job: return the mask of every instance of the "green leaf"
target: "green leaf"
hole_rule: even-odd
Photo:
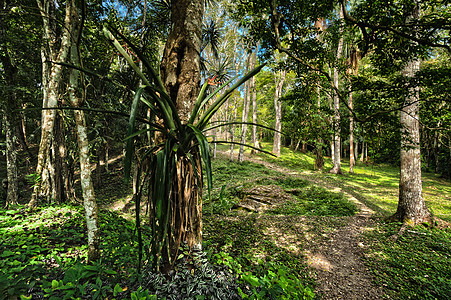
[[[244,75],[242,78],[231,87],[214,102],[207,111],[203,114],[198,123],[196,127],[200,130],[203,130],[208,123],[211,118],[219,109],[225,102],[232,93],[240,86],[248,80],[259,72],[266,64],[262,64]]]
[[[188,124],[188,125],[193,131],[199,144],[202,159],[205,165],[207,177],[207,183],[209,200],[211,198],[212,182],[212,176],[211,159],[209,149],[209,144],[207,139],[206,138],[199,129],[194,126],[195,125]]]
[[[56,280],[52,280],[51,288],[52,287],[54,289],[58,287],[59,286],[59,282]]]
[[[201,90],[196,101],[193,109],[191,113],[190,120],[189,118],[188,124],[193,124],[194,121],[198,114],[198,112],[202,105],[205,92],[208,86],[208,82],[209,81],[205,82],[201,89]]]
[[[2,253],[1,257],[3,258],[14,255],[14,252],[7,250],[6,250]]]
[[[132,105],[127,133],[127,137],[131,136],[134,132],[135,125],[135,121],[138,110],[138,106],[142,93],[146,86],[142,86],[137,89]],[[126,152],[124,162],[124,178],[126,185],[129,182],[133,155],[134,153],[134,138],[128,138],[126,145]]]
[[[192,116],[191,114],[190,121],[187,123],[193,124],[197,116],[198,112],[208,101],[219,93],[223,88],[229,84],[238,77],[238,75],[234,77],[227,81],[215,90],[209,95],[204,99],[197,98],[196,105],[198,100],[199,102],[197,110],[193,109]]]
[[[116,48],[127,61],[134,70],[143,81],[145,85],[150,85],[150,83],[146,77],[141,71],[139,67],[134,63],[134,61],[127,52],[121,45],[119,42],[105,26],[103,29],[104,34],[113,44]]]
[[[119,283],[117,283],[114,288],[113,293],[114,296],[116,297],[118,293],[124,292],[123,291],[123,290],[119,285]]]

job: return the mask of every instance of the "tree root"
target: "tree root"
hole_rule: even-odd
[[[407,219],[403,220],[402,225],[398,232],[392,235],[388,239],[389,241],[396,242],[399,237],[403,235],[405,231],[412,232],[407,228],[412,228],[420,224],[426,227],[435,228],[439,229],[446,230],[451,228],[451,223],[448,222],[434,216],[424,218],[413,220],[415,219]],[[400,221],[396,214],[386,219],[389,222]]]

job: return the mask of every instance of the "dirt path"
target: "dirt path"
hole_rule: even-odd
[[[290,169],[280,167],[257,158],[247,157],[245,159],[252,162],[262,164],[271,169],[287,174],[308,180],[318,185],[324,186],[333,191],[342,192],[349,197],[349,200],[355,202],[359,209],[359,213],[351,217],[343,217],[340,223],[343,226],[336,226],[333,231],[316,237],[309,240],[304,250],[309,262],[310,267],[315,271],[317,283],[316,292],[322,295],[322,299],[381,299],[384,294],[383,289],[372,284],[373,278],[370,272],[363,263],[363,253],[366,246],[361,235],[365,230],[372,230],[374,223],[372,219],[373,211],[353,196],[323,180],[317,178],[313,179],[307,175],[296,172]]]

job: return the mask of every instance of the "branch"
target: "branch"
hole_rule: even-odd
[[[343,9],[344,19],[356,25],[361,29],[364,36],[368,37],[368,34],[366,32],[366,27],[375,30],[379,30],[388,31],[405,38],[423,45],[425,45],[433,47],[444,48],[451,52],[451,46],[444,44],[438,44],[426,39],[422,39],[412,35],[405,33],[394,28],[389,26],[378,25],[367,23],[369,22],[360,21],[354,18],[348,14],[346,6],[345,0],[340,0],[341,5]]]

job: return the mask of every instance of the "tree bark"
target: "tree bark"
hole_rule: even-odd
[[[0,56],[0,61],[2,64],[5,80],[7,86],[6,93],[6,102],[4,108],[4,117],[5,125],[6,141],[7,183],[7,190],[6,207],[17,204],[18,202],[18,173],[16,141],[16,130],[18,123],[17,113],[13,112],[17,105],[16,93],[15,90],[17,82],[17,76],[18,70],[10,56],[6,41],[7,29],[5,25],[3,13],[8,14],[8,11],[4,12],[1,6],[2,11],[0,14],[0,48],[3,52]],[[7,6],[6,10],[10,10]]]
[[[414,87],[409,89],[409,96],[405,99],[404,108],[400,112],[401,133],[400,170],[399,195],[399,201],[397,210],[393,217],[398,220],[408,224],[412,225],[431,220],[431,214],[426,205],[422,193],[421,166],[420,141],[419,120],[419,87]],[[414,77],[419,70],[420,64],[420,60],[416,59],[408,62],[403,71],[404,75],[408,77]]]
[[[202,32],[202,23],[204,8],[204,0],[171,0],[171,29],[165,47],[160,67],[161,78],[167,91],[175,105],[182,124],[187,124],[199,92],[200,80],[200,56]],[[170,264],[174,261],[181,242],[185,243],[192,250],[202,250],[202,181],[195,173],[200,171],[201,166],[198,147],[193,147],[192,155],[196,165],[195,169],[189,157],[182,156],[177,159],[177,173],[173,180],[173,189],[170,199],[173,214],[170,218],[170,232],[174,234],[169,239],[169,257],[164,258],[163,267],[163,272],[168,272],[171,268]]]
[[[235,131],[235,124],[232,124],[230,127],[230,137],[231,141],[230,148],[230,155],[229,160],[232,161],[234,160],[234,149]],[[237,118],[237,101],[235,101],[235,105],[233,106],[234,112],[232,121],[235,121]]]
[[[198,0],[171,0],[171,6],[172,12],[171,17],[172,28],[168,37],[163,54],[162,61],[160,67],[161,77],[168,93],[175,104],[180,118],[183,124],[187,122],[199,92],[200,74],[200,56],[202,33],[202,21],[204,5],[204,1]]]
[[[340,132],[341,134],[340,125],[340,113],[339,109],[340,107],[339,102],[339,98],[334,88],[333,98],[334,100],[334,111],[333,124],[334,132],[333,141],[334,145],[333,154],[334,152],[333,159],[333,168],[328,172],[335,174],[342,174],[341,165],[341,139]],[[343,44],[342,29],[340,29],[340,39],[338,44],[337,53],[337,61],[339,62],[342,56]],[[337,67],[334,67],[333,74],[334,87],[338,89],[339,85],[339,75]],[[340,19],[344,18],[343,17],[343,11],[340,6]]]
[[[257,119],[257,112],[258,114],[257,107],[257,92],[255,82],[255,76],[254,76],[249,80],[251,81],[252,91],[252,123],[257,124],[258,120]],[[258,144],[258,139],[257,126],[253,124],[252,131],[252,143],[255,148],[258,148],[259,142]],[[259,41],[256,46],[255,52],[254,55],[256,57],[259,47]],[[255,153],[255,149],[252,149],[251,153]]]
[[[282,109],[282,104],[280,99],[282,94],[283,85],[286,77],[286,70],[281,70],[278,77],[276,74],[276,80],[274,100],[275,112],[275,128],[273,144],[273,152],[276,156],[280,156],[281,146],[281,136],[280,132],[281,132]]]
[[[354,118],[351,112],[349,119],[350,125],[349,124],[350,136],[350,172],[352,175],[353,171],[354,173],[353,168],[355,164],[354,138]],[[361,57],[360,56],[359,52],[355,49],[351,49],[350,60],[350,67],[348,70],[349,74],[352,74],[357,75],[358,71],[358,64]],[[353,109],[353,95],[351,83],[350,81],[349,92],[349,101],[348,105],[351,110]]]
[[[246,143],[247,127],[247,123],[250,107],[252,101],[251,97],[253,96],[251,83],[252,81],[250,80],[245,83],[245,96],[243,102],[242,123],[243,121],[242,127],[240,143],[241,143],[239,150],[238,161],[241,162],[244,160],[244,144]],[[255,58],[251,50],[248,54],[247,65],[247,70],[252,70],[255,66]]]
[[[61,43],[58,52],[55,45],[58,38],[52,26],[54,26],[50,21],[54,20],[52,6],[52,1],[46,0],[37,0],[43,22],[43,39],[46,43],[41,52],[43,68],[42,74],[43,82],[43,108],[56,108],[58,105],[59,93],[59,89],[62,78],[62,66],[59,64],[54,64],[48,65],[48,61],[66,62],[69,54],[70,38],[71,27],[74,25],[70,23],[71,20],[72,4],[70,0],[66,0],[66,9],[63,30],[63,34],[61,38]],[[36,175],[40,176],[41,180],[37,182],[34,188],[32,198],[29,203],[30,208],[36,207],[38,201],[38,197],[43,197],[49,200],[55,193],[55,187],[51,182],[55,180],[49,177],[55,173],[52,170],[53,164],[50,153],[52,144],[56,110],[52,109],[42,111],[42,121],[41,138],[38,155],[38,160],[36,170]]]
[[[74,110],[74,115],[75,119],[78,145],[79,150],[80,170],[80,179],[82,190],[88,237],[88,262],[97,260],[100,256],[100,251],[99,247],[100,241],[98,221],[98,210],[92,178],[89,147],[88,133],[84,111],[80,110]],[[80,25],[78,13],[75,3],[76,0],[71,0],[71,21],[72,27],[71,38],[70,56],[72,64],[80,67],[79,42],[78,37],[80,36],[83,24]],[[80,84],[80,72],[75,69],[71,69],[70,74],[70,83],[68,89],[69,99],[73,107],[82,107],[84,99],[79,96]]]

